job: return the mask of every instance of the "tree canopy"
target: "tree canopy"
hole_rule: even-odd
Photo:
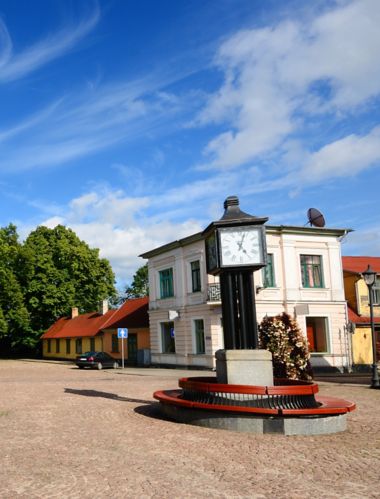
[[[99,249],[92,249],[70,229],[60,225],[52,229],[42,226],[37,227],[27,238],[23,244],[19,243],[15,225],[10,225],[0,231],[0,341],[14,351],[18,347],[31,347],[37,343],[41,334],[58,318],[69,314],[72,306],[78,307],[81,313],[97,309],[99,301],[116,295],[114,274],[108,260],[99,258]]]
[[[7,352],[13,349],[17,349],[23,345],[30,346],[30,316],[25,303],[22,285],[20,281],[20,276],[22,273],[22,247],[18,240],[16,228],[13,224],[4,228],[0,228],[0,344],[2,351]]]
[[[143,297],[145,296],[149,296],[149,292],[148,269],[148,264],[145,264],[137,270],[133,277],[133,280],[130,286],[125,289],[126,299]]]

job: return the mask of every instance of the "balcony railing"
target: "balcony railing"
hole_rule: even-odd
[[[221,298],[220,285],[219,283],[215,283],[213,284],[209,284],[208,287],[207,301],[210,302],[221,302]]]

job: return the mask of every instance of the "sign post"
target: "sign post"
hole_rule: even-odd
[[[124,338],[128,338],[128,329],[126,328],[118,328],[117,330],[118,338],[121,338],[122,357],[122,367],[124,370]]]

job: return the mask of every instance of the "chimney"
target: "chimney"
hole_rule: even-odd
[[[72,319],[78,316],[78,308],[76,307],[72,307],[71,312],[71,319]]]
[[[101,315],[105,315],[108,311],[108,300],[103,300],[100,302],[99,313]]]

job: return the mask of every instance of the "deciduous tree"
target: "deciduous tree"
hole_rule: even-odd
[[[8,354],[12,351],[18,351],[24,347],[29,347],[35,345],[36,339],[30,327],[30,318],[25,303],[23,291],[19,277],[22,272],[22,247],[18,240],[16,227],[12,224],[8,226],[0,229],[0,350],[2,354]]]
[[[91,248],[70,229],[59,225],[52,229],[42,226],[31,232],[24,244],[23,250],[25,273],[24,279],[26,304],[30,313],[32,329],[40,334],[60,317],[68,314],[73,306],[78,307],[81,313],[97,309],[99,301],[114,296],[116,292],[114,285],[114,274],[108,261],[99,257],[99,250]]]
[[[148,269],[148,264],[146,264],[139,268],[133,276],[133,280],[130,286],[126,288],[126,299],[143,297],[145,296],[149,296],[149,292]]]

